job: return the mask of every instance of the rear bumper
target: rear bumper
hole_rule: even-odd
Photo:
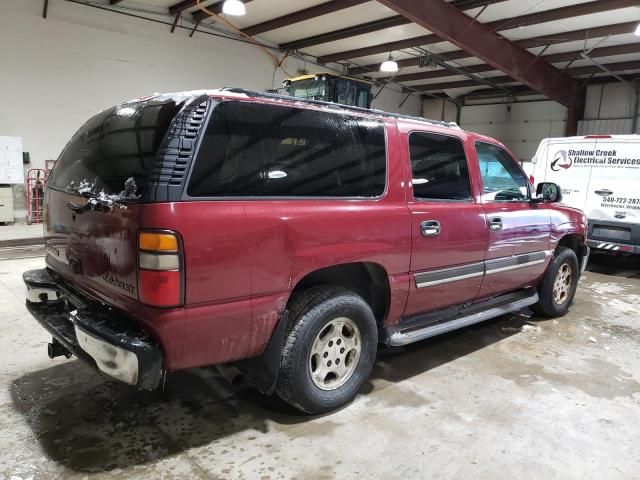
[[[28,290],[26,304],[29,311],[44,328],[68,351],[113,378],[141,389],[150,390],[158,387],[162,374],[162,350],[147,333],[143,331],[135,320],[104,305],[93,302],[79,294],[61,280],[55,273],[48,269],[25,271],[23,278]]]
[[[627,244],[615,242],[595,240],[588,240],[587,245],[592,248],[598,250],[602,250],[610,252],[623,253],[627,253],[640,254],[640,245]]]

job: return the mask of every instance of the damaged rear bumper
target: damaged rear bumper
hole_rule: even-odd
[[[154,389],[159,385],[162,374],[162,351],[149,335],[140,328],[136,321],[107,306],[93,302],[80,294],[60,279],[55,273],[48,269],[40,269],[25,272],[22,277],[28,289],[26,305],[29,311],[36,319],[65,349],[111,377],[142,389],[149,390]]]

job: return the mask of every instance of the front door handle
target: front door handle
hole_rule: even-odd
[[[489,227],[491,231],[499,231],[503,229],[503,225],[502,220],[500,217],[493,217],[489,219]]]
[[[593,192],[597,194],[597,195],[604,196],[608,196],[613,195],[614,192],[608,189],[600,189],[602,190],[597,190]]]
[[[439,222],[434,220],[427,221],[423,221],[421,224],[421,231],[422,235],[426,237],[430,237],[439,235],[441,230],[441,226]]]

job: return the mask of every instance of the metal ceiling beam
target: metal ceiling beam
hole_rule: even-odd
[[[192,12],[192,17],[194,22],[198,23],[202,21],[211,17],[208,13],[199,9]],[[219,1],[215,3],[206,7],[209,10],[217,14],[221,14],[224,1]],[[245,4],[250,2],[253,0],[243,0]]]
[[[482,88],[484,89],[474,91],[466,95],[464,97],[475,99],[479,97],[494,97],[498,94],[502,96],[502,92],[488,88]],[[530,95],[540,95],[539,93],[524,85],[519,85],[517,86],[509,87],[509,93],[519,96]],[[596,85],[620,82],[620,81],[609,76],[604,77],[596,77],[589,80],[587,85]],[[620,77],[626,81],[631,81],[638,78],[638,74],[631,74],[629,75],[621,75]],[[431,95],[437,96],[440,94],[430,94],[428,95],[424,95],[423,98],[432,98]]]
[[[526,50],[505,39],[501,38],[492,31],[489,25],[469,21],[469,17],[443,0],[432,0],[428,2],[417,2],[410,0],[378,0],[383,4],[427,29],[435,33],[441,38],[454,44],[514,79],[528,86],[565,106],[572,105],[578,89],[578,83],[552,66],[542,61],[536,61],[537,57]],[[605,0],[613,3],[619,0]]]
[[[286,50],[295,50],[351,37],[411,23],[412,21],[400,15],[390,17],[345,28],[322,34],[312,36],[279,45]],[[453,0],[450,4],[462,10],[468,10],[503,2],[508,0]]]
[[[427,71],[423,71],[410,74],[398,75],[393,77],[393,82],[404,82],[433,79],[454,76],[458,76],[459,74],[445,68],[440,68],[442,69]],[[495,68],[490,65],[484,64],[476,65],[464,67],[460,67],[461,69],[473,74],[491,71],[495,71]]]
[[[435,83],[411,86],[410,88],[420,91],[439,91],[456,88],[463,88],[476,86],[481,84],[474,80],[462,80],[451,82]],[[627,61],[629,62],[610,63],[602,64],[608,69],[614,72],[632,70],[640,70],[640,61]],[[593,65],[571,68],[566,70],[567,74],[572,76],[589,75],[589,74],[602,73],[601,69]],[[509,76],[495,76],[493,77],[487,77],[490,81],[500,84],[513,83],[517,81]],[[544,93],[539,90],[534,88],[534,90]]]
[[[327,2],[266,21],[243,29],[244,34],[253,36],[264,32],[273,30],[331,13],[365,3],[371,0],[332,0]]]
[[[640,43],[633,43],[631,44],[622,44],[604,47],[595,48],[589,52],[589,56],[594,58],[609,57],[628,54],[640,53]],[[581,58],[581,54],[583,50],[553,54],[543,56],[542,58],[549,63],[555,63],[566,62],[576,60]]]
[[[194,0],[184,0],[170,6],[169,7],[169,12],[170,14],[174,14],[182,11],[196,6],[198,1]]]
[[[604,37],[608,35],[621,35],[634,32],[639,22],[630,22],[605,26],[588,29],[583,29],[551,35],[521,40],[513,43],[523,48],[533,48],[550,44],[557,44],[596,38]],[[379,63],[375,63],[349,69],[349,74],[354,75],[378,71],[379,67]],[[439,55],[449,60],[456,60],[466,58],[472,58],[472,55],[463,50],[449,52]],[[419,60],[417,56],[412,58],[404,59],[397,61],[400,68],[419,65]]]
[[[589,52],[589,56],[593,58],[609,57],[613,56],[636,53],[640,53],[640,43],[634,43],[630,44],[623,44],[606,47],[595,48]],[[397,75],[393,77],[394,82],[415,81],[433,79],[458,75],[444,68],[439,70],[423,71],[409,74]],[[557,63],[574,61],[581,59],[582,50],[572,51],[546,55],[539,57],[547,63]],[[470,73],[481,73],[491,71],[495,71],[495,68],[487,64],[460,67]]]
[[[330,42],[364,34],[370,33],[381,30],[411,23],[411,21],[400,15],[398,15],[337,30],[330,32],[312,36],[290,42],[284,43],[279,46],[286,50],[296,50],[307,47]]]
[[[548,10],[537,13],[524,15],[490,22],[484,25],[494,31],[502,31],[580,16],[592,14],[634,6],[638,6],[638,0],[596,0],[591,2]],[[322,63],[327,63],[384,53],[394,50],[429,45],[443,41],[438,35],[425,35],[395,42],[391,42],[322,56],[318,59]],[[430,2],[417,2],[421,8],[427,9]],[[473,20],[465,16],[467,25],[474,25]],[[387,4],[384,0],[380,3]]]

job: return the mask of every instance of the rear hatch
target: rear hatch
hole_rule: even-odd
[[[48,181],[45,199],[45,239],[47,251],[47,264],[65,279],[81,290],[107,303],[126,309],[138,301],[137,280],[137,234],[143,209],[143,195],[157,162],[157,153],[173,119],[189,96],[156,96],[144,100],[128,102],[106,110],[91,118],[73,137],[62,152]]]

